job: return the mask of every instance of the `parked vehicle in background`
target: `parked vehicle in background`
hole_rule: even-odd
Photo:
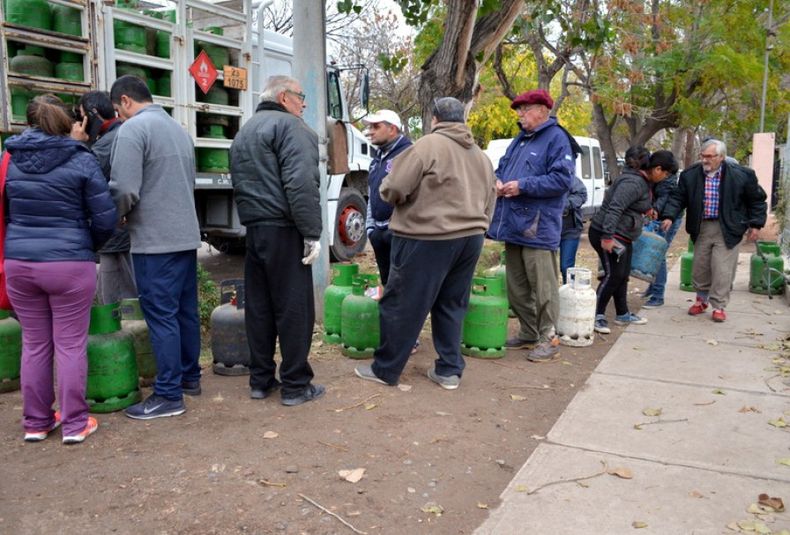
[[[91,89],[108,90],[117,77],[130,73],[146,80],[156,103],[162,105],[191,136],[195,145],[197,169],[195,201],[203,239],[223,251],[242,251],[246,230],[239,222],[228,167],[228,148],[242,124],[254,114],[262,84],[269,75],[290,74],[294,51],[289,37],[267,31],[253,31],[252,0],[114,0],[70,0],[50,2],[43,0],[3,0],[0,4],[0,120],[0,140],[25,128],[25,109],[31,97],[52,91],[69,104]],[[346,261],[362,250],[366,242],[365,223],[369,150],[367,139],[350,124],[348,107],[340,86],[340,67],[326,67],[327,98],[329,145],[326,228],[333,258]],[[203,50],[211,62],[197,60]],[[203,81],[208,93],[201,89],[195,79]],[[320,97],[308,95],[308,102]]]
[[[582,208],[585,219],[589,218],[600,208],[606,188],[602,155],[598,140],[588,137],[574,136],[582,151],[576,160],[576,174],[582,181],[587,189],[588,199]],[[490,141],[485,151],[496,170],[500,159],[505,153],[512,139],[495,139]]]

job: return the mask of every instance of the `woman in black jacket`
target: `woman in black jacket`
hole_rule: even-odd
[[[596,332],[606,334],[610,332],[605,313],[609,300],[614,297],[616,313],[615,325],[644,324],[648,321],[629,311],[627,301],[627,287],[634,242],[641,235],[644,216],[656,217],[652,210],[651,183],[658,183],[677,171],[677,164],[671,151],[658,151],[652,155],[644,147],[635,146],[628,149],[625,156],[626,166],[621,176],[607,189],[601,208],[592,219],[589,234],[590,243],[599,255],[605,274],[598,286],[595,327]]]

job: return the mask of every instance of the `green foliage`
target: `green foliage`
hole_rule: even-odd
[[[351,13],[360,14],[362,10],[362,6],[356,3],[352,0],[341,0],[337,2],[337,9],[339,13],[344,13],[349,14]]]
[[[204,334],[208,333],[210,329],[210,317],[212,312],[219,304],[220,298],[218,289],[216,283],[211,279],[207,270],[198,263],[197,270],[198,300],[199,314],[201,329]]]
[[[431,9],[436,2],[436,0],[397,0],[397,2],[400,6],[405,19],[407,23],[413,26],[419,26],[426,23],[430,15]],[[485,0],[490,4],[492,0]]]
[[[379,65],[385,73],[400,74],[409,63],[409,59],[403,50],[398,50],[391,55],[381,53],[377,55],[377,60]]]

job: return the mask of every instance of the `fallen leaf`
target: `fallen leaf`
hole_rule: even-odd
[[[484,503],[478,502],[477,505],[478,508],[481,509],[488,509],[489,507],[488,505]]]
[[[267,431],[263,434],[263,438],[266,439],[273,439],[278,437],[280,435],[276,432],[271,431]]]
[[[714,339],[710,339],[706,340],[706,343],[712,346],[716,346],[718,345],[718,341]]]
[[[441,411],[436,411],[435,414],[439,416],[449,416],[452,414],[447,412]]]
[[[707,406],[712,405],[716,403],[716,400],[710,400],[712,401],[698,403],[694,403],[693,405],[698,406]]]
[[[636,529],[640,529],[648,527],[648,524],[644,522],[640,521],[635,521],[633,522],[632,523],[632,527]]]
[[[515,489],[516,492],[526,492],[528,491],[528,487],[524,485],[516,485],[514,489]]]
[[[213,403],[214,402],[220,403],[224,401],[224,397],[220,394],[222,393],[217,393],[212,399]]]
[[[633,479],[633,474],[631,470],[627,468],[619,467],[608,470],[608,473],[623,479]]]
[[[365,472],[366,468],[358,468],[351,470],[340,470],[338,473],[340,477],[349,482],[354,483],[359,482],[362,478]]]
[[[699,498],[703,498],[705,497],[703,494],[696,490],[694,490],[688,493],[690,497]]]
[[[530,439],[531,438],[535,440],[545,440],[546,438],[545,436],[539,435],[531,435]]]
[[[515,394],[511,394],[509,398],[513,401],[523,401],[527,399],[526,397],[519,395]]]
[[[433,514],[437,516],[441,516],[444,510],[442,506],[434,502],[429,502],[424,505],[420,508],[423,512]]]
[[[785,422],[781,416],[777,419],[770,420],[769,419],[768,424],[778,428],[783,428],[788,426],[787,422]]]
[[[590,485],[586,482],[582,481],[577,481],[578,486],[579,486],[583,488],[589,488]]]
[[[377,404],[373,403],[367,403],[363,406],[367,410],[371,410],[377,407]]]
[[[412,388],[412,386],[410,385],[400,384],[396,387],[400,390],[404,392],[407,392],[411,390]]]
[[[761,413],[761,411],[757,408],[753,406],[744,406],[737,412],[744,413],[752,412],[757,413]]]
[[[776,461],[779,464],[787,466],[790,466],[790,457],[786,458],[781,458]]]
[[[634,424],[633,427],[636,430],[642,430],[642,428],[640,424]]]
[[[722,395],[726,395],[726,393],[720,389],[717,388],[712,391],[713,394]]]
[[[747,513],[754,514],[763,515],[775,512],[773,508],[768,506],[761,505],[756,503],[752,503],[747,509]]]
[[[646,408],[642,410],[642,412],[645,416],[650,416],[652,417],[659,416],[663,413],[661,408]]]
[[[758,503],[772,508],[777,512],[782,512],[785,510],[783,501],[781,497],[771,497],[767,494],[762,493],[758,497]]]

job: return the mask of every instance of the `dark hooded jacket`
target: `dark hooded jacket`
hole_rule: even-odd
[[[110,195],[107,182],[95,157],[83,144],[68,137],[50,135],[37,128],[31,128],[7,140],[6,147],[11,156],[6,185],[5,194],[8,209],[5,258],[38,262],[65,261],[95,261],[95,252],[112,234],[117,222],[116,208]]]
[[[606,190],[601,207],[591,220],[591,227],[601,232],[604,238],[611,238],[615,236],[631,241],[637,240],[642,232],[644,219],[643,215],[652,208],[651,188],[648,180],[637,171],[632,169],[626,168],[621,176]]]

